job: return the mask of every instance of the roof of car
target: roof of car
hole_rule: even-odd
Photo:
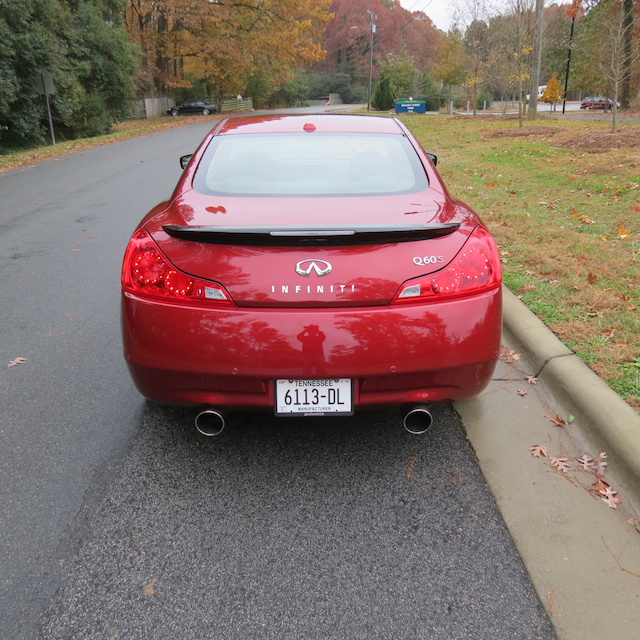
[[[392,118],[375,116],[331,114],[265,116],[229,118],[217,132],[219,134],[274,133],[292,133],[305,131],[332,132],[379,133],[403,134],[402,130],[396,121]]]

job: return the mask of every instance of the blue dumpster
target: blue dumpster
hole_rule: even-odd
[[[395,113],[426,113],[426,100],[420,100],[406,99],[404,100],[395,100]]]

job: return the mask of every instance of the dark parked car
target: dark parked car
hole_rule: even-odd
[[[580,109],[598,109],[611,110],[613,107],[613,102],[611,99],[599,96],[600,97],[587,97],[582,101]]]
[[[489,231],[469,207],[450,197],[435,167],[436,157],[427,153],[399,119],[353,115],[307,115],[228,119],[216,125],[194,154],[181,160],[185,169],[171,198],[157,206],[139,223],[125,253],[122,275],[122,321],[125,357],[135,384],[144,396],[159,404],[201,407],[195,424],[202,434],[217,435],[224,426],[224,410],[265,410],[280,416],[350,415],[359,409],[401,408],[407,429],[413,433],[424,432],[431,424],[430,404],[475,398],[488,384],[500,352],[501,320],[501,275],[499,254]]]
[[[175,106],[166,111],[169,115],[176,116],[184,114],[198,114],[207,115],[217,112],[217,105],[203,100],[191,100],[179,105]]]

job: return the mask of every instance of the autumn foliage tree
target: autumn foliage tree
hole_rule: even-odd
[[[443,37],[424,12],[411,12],[404,9],[397,0],[332,0],[329,10],[335,18],[327,25],[324,35],[323,45],[327,52],[327,68],[332,71],[339,71],[357,77],[368,78],[369,74],[371,34],[371,25],[370,12],[375,16],[374,21],[376,28],[373,41],[373,55],[374,77],[380,77],[378,71],[378,62],[386,59],[389,54],[401,55],[406,51],[416,68],[420,71],[427,70],[435,62],[436,50]]]
[[[563,92],[560,88],[560,83],[556,74],[554,74],[551,79],[549,79],[545,88],[541,96],[541,101],[552,105],[562,99],[563,95]]]
[[[143,53],[143,67],[153,78],[157,88],[163,90],[189,85],[188,75],[203,79],[211,89],[215,87],[222,93],[242,91],[249,77],[258,76],[273,89],[292,77],[292,68],[308,66],[324,58],[324,53],[320,43],[324,27],[331,18],[328,12],[329,0],[128,0],[125,12],[125,25],[132,41],[138,43]]]
[[[455,25],[446,35],[438,51],[438,55],[437,62],[434,69],[434,77],[440,79],[443,83],[449,87],[449,93],[451,98],[451,87],[464,84],[467,80],[469,75],[468,68],[468,60],[462,33]]]

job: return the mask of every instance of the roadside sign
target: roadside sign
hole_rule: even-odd
[[[52,119],[49,99],[49,95],[54,94],[55,90],[52,73],[47,71],[41,71],[38,75],[36,81],[36,89],[39,95],[44,95],[45,97],[48,115],[52,144],[55,144],[55,138]]]
[[[426,113],[426,100],[417,100],[409,99],[407,100],[395,100],[395,113]]]

